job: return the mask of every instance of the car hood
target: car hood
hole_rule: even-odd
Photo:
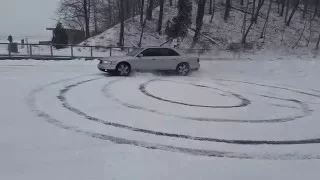
[[[106,61],[117,62],[129,60],[133,58],[134,57],[128,56],[115,56],[111,57],[108,57],[100,59],[101,60]]]

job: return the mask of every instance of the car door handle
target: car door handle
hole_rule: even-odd
[[[153,59],[151,60],[155,60],[157,59]]]

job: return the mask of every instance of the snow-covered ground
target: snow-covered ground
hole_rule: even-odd
[[[0,61],[0,82],[1,86],[0,101],[0,179],[12,180],[29,179],[67,180],[110,179],[237,179],[257,180],[284,179],[317,179],[320,174],[320,132],[320,86],[318,82],[320,62],[311,58],[302,60],[297,58],[286,58],[278,61],[251,61],[247,60],[231,61],[202,61],[200,70],[187,77],[169,76],[150,73],[134,73],[131,78],[111,77],[99,72],[96,68],[97,61],[35,61],[31,60],[19,61]]]

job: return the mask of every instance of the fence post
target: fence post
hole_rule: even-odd
[[[73,51],[73,46],[71,44],[71,58],[73,59],[74,54]]]
[[[8,44],[8,49],[9,57],[11,57],[11,44],[12,43]]]
[[[33,53],[32,52],[32,45],[29,45],[30,55],[31,58],[32,56]]]
[[[90,47],[91,54],[91,58],[93,58],[93,47]]]
[[[50,45],[50,52],[52,58],[53,56],[53,47],[51,43]]]
[[[112,48],[110,48],[110,56],[112,56]]]

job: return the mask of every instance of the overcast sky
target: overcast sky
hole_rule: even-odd
[[[61,0],[0,0],[0,36],[6,36],[11,33],[14,36],[47,36],[52,33],[45,31],[46,27],[53,26],[54,21],[52,20],[55,16],[54,12],[56,11],[57,3]]]

